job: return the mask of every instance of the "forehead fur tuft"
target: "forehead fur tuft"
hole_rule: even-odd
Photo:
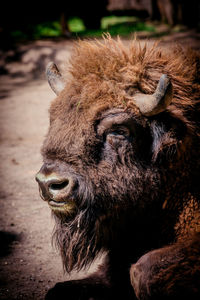
[[[93,103],[98,101],[118,104],[124,101],[127,103],[128,99],[137,91],[149,94],[154,92],[160,77],[163,73],[168,75],[171,79],[174,89],[174,94],[173,105],[184,107],[192,106],[196,100],[200,98],[200,77],[199,73],[200,63],[200,56],[194,51],[190,49],[185,49],[178,45],[172,46],[166,49],[157,43],[144,43],[134,40],[127,45],[123,44],[119,38],[115,40],[108,35],[102,39],[104,40],[80,41],[75,44],[68,69],[71,75],[67,86],[71,87],[82,105],[87,107]]]

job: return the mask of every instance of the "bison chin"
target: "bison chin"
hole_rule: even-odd
[[[65,220],[62,216],[62,218],[56,214],[53,215],[56,221],[52,240],[56,248],[60,250],[64,268],[68,274],[74,269],[79,270],[91,264],[94,259],[101,249],[98,245],[98,237],[95,229],[95,225],[96,221],[94,216],[94,212],[91,212],[90,209],[85,209],[76,214],[73,219],[69,219]]]

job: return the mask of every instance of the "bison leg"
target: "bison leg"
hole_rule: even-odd
[[[83,279],[81,280],[75,280],[57,283],[53,288],[48,291],[46,295],[45,300],[98,300],[107,300],[112,299],[109,288],[102,284],[95,282],[95,280],[87,279]]]
[[[46,295],[45,300],[105,300],[136,300],[134,292],[130,283],[128,269],[128,268],[120,265],[118,258],[112,262],[111,262],[109,254],[105,259],[104,263],[100,265],[95,273],[91,275],[86,278],[79,280],[74,280],[63,282],[57,283],[53,288],[48,291]]]
[[[131,267],[130,272],[131,282],[138,299],[143,300],[170,299],[193,300],[200,299],[200,234],[198,233],[190,239],[156,250],[149,252],[143,256]]]
[[[136,300],[134,292],[130,283],[129,278],[128,269],[125,269],[125,274],[119,266],[119,263],[116,263],[115,268],[109,267],[104,274],[105,269],[102,267],[99,273],[98,271],[92,275],[86,278],[79,280],[75,280],[57,283],[54,287],[49,290],[46,295],[45,300],[108,300]]]
[[[69,281],[57,283],[53,288],[48,291],[46,295],[45,300],[102,300],[124,300],[122,299],[131,300],[136,300],[135,296],[133,291],[130,292],[129,288],[125,290],[123,286],[107,285],[97,282],[95,278],[85,278],[87,279]]]

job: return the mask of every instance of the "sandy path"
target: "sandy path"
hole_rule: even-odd
[[[13,62],[6,65],[9,75],[1,76],[0,93],[0,112],[1,146],[0,158],[1,166],[0,207],[1,211],[0,220],[0,278],[1,282],[0,293],[0,299],[43,299],[45,291],[57,281],[64,279],[60,257],[51,246],[51,234],[53,227],[50,211],[44,202],[38,197],[38,188],[34,178],[35,174],[39,169],[42,162],[40,154],[40,148],[48,127],[48,109],[50,102],[54,95],[44,78],[44,66],[50,58],[58,61],[67,59],[71,46],[67,44],[63,52],[61,44],[58,51],[56,43],[50,47],[48,42],[37,43],[25,46],[21,50],[22,55],[19,62]]]
[[[54,283],[50,280],[56,281],[62,279],[62,269],[60,259],[51,246],[51,241],[50,237],[53,226],[53,222],[51,221],[50,212],[38,196],[38,189],[34,179],[34,175],[41,165],[40,146],[47,129],[48,123],[47,114],[50,99],[54,96],[48,88],[46,82],[35,81],[28,84],[24,87],[16,87],[7,97],[2,99],[0,103],[0,124],[2,132],[1,139],[1,152],[0,156],[1,166],[1,214],[0,218],[1,230],[0,234],[1,244],[4,242],[1,264],[0,273],[3,284],[0,291],[0,299],[43,299],[43,294],[46,289]]]
[[[0,192],[0,299],[43,299],[45,293],[55,282],[64,280],[61,260],[58,253],[51,247],[51,234],[53,227],[53,222],[47,205],[39,198],[37,185],[34,179],[35,174],[39,169],[41,165],[40,147],[48,127],[48,108],[51,100],[55,96],[44,79],[43,71],[46,63],[52,59],[59,64],[68,58],[72,47],[72,42],[51,42],[43,41],[22,46],[18,52],[18,60],[12,60],[14,55],[12,51],[3,55],[0,66],[9,73],[0,77],[0,139],[1,143],[0,156],[1,167],[0,172],[1,179]],[[179,35],[179,40],[196,48],[200,48],[199,41],[199,35],[193,36],[189,33],[186,37]],[[166,40],[166,44],[172,39]],[[5,65],[5,59],[9,62]]]

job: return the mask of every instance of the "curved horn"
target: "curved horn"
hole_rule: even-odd
[[[155,91],[152,95],[143,94],[141,93],[137,94],[134,96],[134,100],[136,104],[140,110],[141,113],[146,116],[152,116],[157,114],[160,113],[166,109],[171,102],[172,101],[173,93],[173,87],[171,82],[169,78],[166,74],[163,74],[160,78],[157,87]]]
[[[46,76],[48,80],[48,82],[50,86],[57,96],[64,88],[65,84],[64,85],[64,80],[60,72],[57,67],[53,62],[49,62],[46,68]]]

